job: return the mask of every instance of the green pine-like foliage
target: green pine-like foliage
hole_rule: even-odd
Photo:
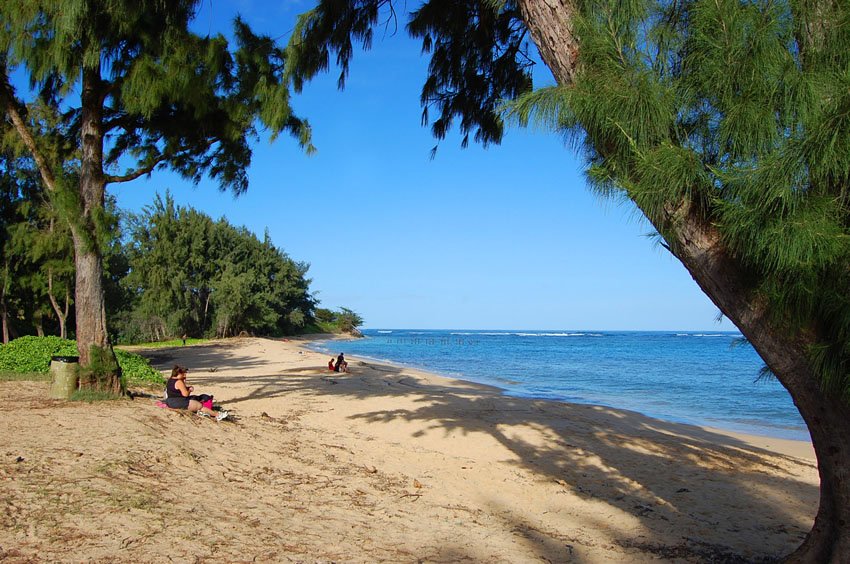
[[[533,121],[564,132],[588,154],[588,180],[604,195],[621,195],[634,201],[666,239],[676,229],[675,210],[684,201],[692,205],[722,233],[723,243],[748,271],[755,295],[769,303],[774,323],[791,334],[799,332],[815,335],[819,344],[810,352],[825,387],[850,399],[850,152],[850,6],[847,2],[760,1],[716,0],[676,1],[583,1],[575,26],[582,45],[576,84],[540,90],[523,96],[505,107],[509,116],[523,124]]]
[[[474,0],[454,1],[432,0],[411,13],[406,29],[411,36],[421,39],[423,53],[430,54],[429,72],[421,90],[422,122],[431,125],[432,134],[439,140],[444,139],[453,126],[457,126],[462,136],[461,145],[466,146],[470,139],[485,145],[500,142],[504,133],[504,123],[498,108],[501,99],[514,97],[531,89],[531,61],[528,38],[519,20],[519,10],[514,1]],[[400,27],[400,14],[391,0],[320,0],[315,7],[301,15],[286,50],[287,74],[297,92],[305,82],[336,63],[340,70],[338,85],[343,89],[356,44],[367,50],[371,46],[376,27],[385,35],[395,33]]]
[[[37,95],[26,107],[31,117],[41,112],[48,120],[31,122],[43,151],[49,156],[54,174],[80,160],[78,149],[84,102],[80,95],[82,70],[97,72],[100,78],[90,86],[103,90],[102,123],[108,137],[102,165],[109,171],[130,165],[123,175],[107,176],[107,183],[166,166],[194,183],[206,175],[218,181],[221,187],[239,193],[248,188],[246,169],[252,156],[249,141],[256,138],[258,123],[274,136],[284,131],[294,136],[309,153],[312,149],[309,125],[294,114],[289,103],[289,86],[282,76],[285,66],[284,51],[270,38],[254,34],[239,17],[234,22],[234,45],[221,35],[203,36],[189,30],[200,1],[161,2],[157,0],[93,2],[82,0],[69,0],[61,2],[0,2],[3,24],[0,28],[0,49],[5,54],[0,69],[5,75],[17,68],[26,72]],[[67,202],[69,215],[74,201]]]
[[[177,206],[168,193],[164,198],[159,197],[142,213],[131,218],[130,236],[125,249],[130,273],[120,282],[133,298],[132,307],[116,318],[120,341],[159,340],[185,335],[226,337],[246,332],[252,334],[283,335],[301,332],[312,321],[315,302],[309,291],[310,280],[305,276],[310,265],[292,260],[287,254],[273,245],[267,233],[262,241],[246,229],[234,227],[224,219],[217,221],[194,209]]]

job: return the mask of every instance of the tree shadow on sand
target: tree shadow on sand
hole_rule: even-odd
[[[295,391],[318,397],[329,396],[359,399],[404,397],[414,402],[414,408],[385,409],[356,414],[350,419],[374,423],[423,422],[426,428],[412,433],[412,438],[433,433],[489,436],[516,456],[506,463],[533,474],[536,479],[549,480],[584,499],[603,502],[639,521],[643,532],[638,540],[632,532],[611,530],[602,516],[587,516],[587,526],[605,529],[614,543],[626,549],[649,551],[663,558],[718,562],[768,562],[796,547],[812,523],[799,518],[800,512],[814,515],[818,497],[817,487],[791,477],[789,469],[812,463],[758,449],[732,438],[692,426],[665,422],[638,414],[599,406],[566,404],[508,397],[491,387],[465,381],[447,386],[439,380],[411,377],[401,368],[356,361],[352,363],[353,375],[328,372],[325,366],[311,364],[256,376],[232,376],[221,373],[204,374],[204,383],[216,386],[236,381],[250,385],[250,392],[226,402],[237,409],[240,402],[281,397]],[[540,531],[507,508],[495,509],[504,519],[515,520],[514,528],[544,559],[581,561],[569,551],[570,538],[560,531]],[[712,531],[717,543],[671,534],[669,523],[685,521],[693,530]],[[211,349],[210,357],[199,362],[222,365],[230,362]],[[786,492],[802,492],[799,499],[790,499]],[[751,545],[754,535],[762,540]],[[738,553],[747,547],[746,558]]]
[[[185,347],[181,346],[145,349],[131,347],[127,348],[145,357],[155,369],[162,371],[169,371],[175,364],[188,367],[190,371],[205,372],[216,372],[221,366],[230,369],[247,369],[267,366],[271,364],[266,358],[245,354],[241,351],[245,343],[239,338],[230,339],[192,345]]]

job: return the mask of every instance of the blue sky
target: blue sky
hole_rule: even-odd
[[[395,34],[377,34],[372,51],[356,53],[345,91],[337,91],[335,71],[308,84],[293,102],[297,113],[311,121],[317,153],[307,157],[290,137],[256,142],[248,192],[236,199],[209,181],[194,186],[167,172],[110,188],[122,208],[137,211],[152,202],[156,194],[170,190],[176,202],[247,227],[261,236],[267,228],[275,244],[295,259],[309,262],[313,288],[323,307],[350,307],[362,315],[370,328],[689,330],[732,330],[730,322],[716,323],[717,308],[704,296],[681,265],[646,235],[652,229],[637,218],[631,205],[598,198],[587,189],[581,159],[556,133],[512,127],[501,146],[460,148],[460,135],[449,135],[432,161],[428,152],[435,143],[428,128],[420,126],[419,92],[427,64],[418,44],[400,30]],[[286,40],[298,13],[312,4],[305,0],[268,4],[260,1],[206,2],[195,23],[198,31],[227,32],[229,20],[238,10],[255,30]],[[553,82],[548,70],[540,64],[534,77],[537,87]]]

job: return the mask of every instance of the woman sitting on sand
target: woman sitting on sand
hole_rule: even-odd
[[[213,417],[218,421],[225,419],[228,415],[227,411],[216,412],[210,407],[204,405],[199,396],[194,396],[190,395],[194,388],[186,383],[186,374],[188,371],[186,368],[175,365],[172,371],[171,375],[166,384],[166,396],[165,403],[169,408],[178,409],[187,409],[191,412],[197,413],[204,416]],[[211,406],[211,395],[209,402]]]

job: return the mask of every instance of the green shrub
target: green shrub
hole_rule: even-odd
[[[363,318],[352,310],[344,307],[337,311],[333,311],[328,309],[318,308],[315,312],[313,322],[308,323],[302,327],[300,333],[304,334],[317,333],[344,333],[356,336],[362,336],[357,328],[363,324]]]
[[[6,345],[0,346],[0,371],[21,372],[39,372],[44,373],[48,371],[51,356],[77,356],[76,342],[53,336],[44,337],[26,336],[14,340]]]
[[[127,385],[152,384],[161,385],[165,385],[165,380],[159,371],[150,366],[149,361],[140,355],[119,349],[115,349],[116,356],[121,367],[123,376]]]
[[[54,336],[42,337],[26,336],[15,340],[6,345],[0,346],[0,371],[20,373],[48,373],[51,356],[78,356],[76,342]],[[139,355],[118,349],[114,350],[125,381],[126,385],[151,384],[162,385],[166,381],[159,372],[150,366],[149,361]]]

